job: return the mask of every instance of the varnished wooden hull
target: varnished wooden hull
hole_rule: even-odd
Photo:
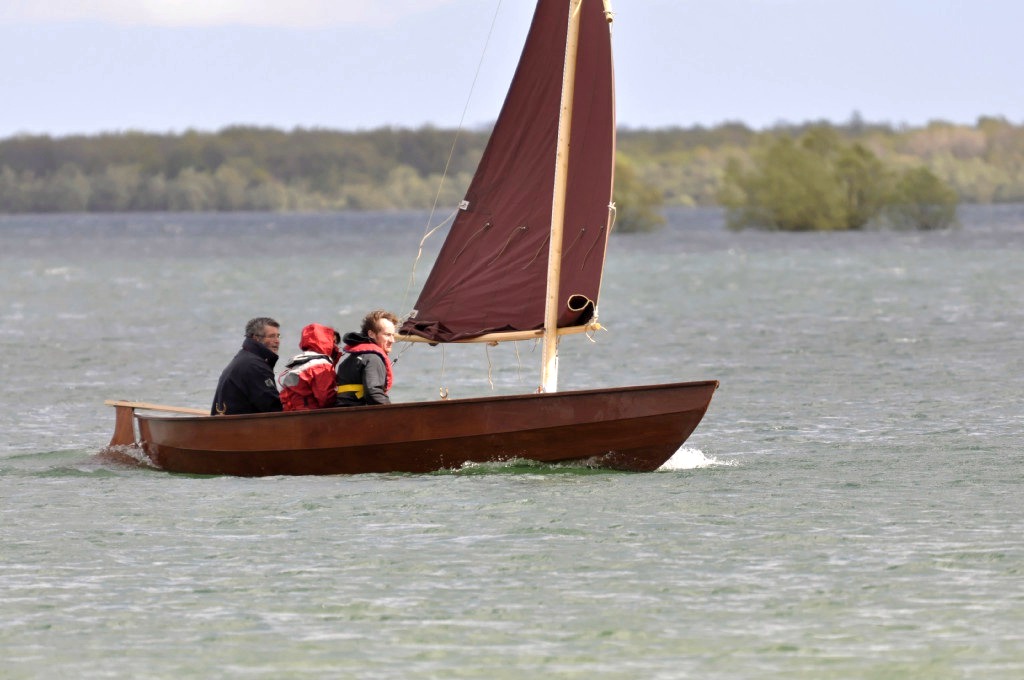
[[[674,454],[700,422],[718,385],[716,380],[648,386],[346,408],[303,412],[226,416],[167,417],[137,414],[140,444],[157,467],[179,473],[249,476],[284,475],[320,475],[399,472],[419,473],[459,467],[466,463],[524,459],[548,463],[575,462],[627,471],[654,471]]]

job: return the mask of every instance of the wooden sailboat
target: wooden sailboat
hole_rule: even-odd
[[[709,381],[557,392],[557,349],[560,336],[596,328],[597,300],[614,209],[612,205],[615,127],[609,0],[540,0],[510,89],[476,173],[412,313],[401,329],[404,339],[438,343],[542,339],[544,347],[540,389],[532,394],[281,413],[226,416],[160,416],[135,410],[190,410],[126,402],[107,402],[118,408],[113,447],[137,443],[156,466],[174,472],[252,476],[432,471],[471,463],[523,459],[548,463],[575,463],[631,471],[654,471],[676,452],[703,418],[718,383]]]

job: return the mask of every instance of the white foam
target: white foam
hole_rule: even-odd
[[[661,470],[683,470],[696,469],[721,466],[733,466],[737,465],[737,461],[721,461],[712,456],[707,456],[699,449],[683,447],[678,450],[675,454],[658,469]]]

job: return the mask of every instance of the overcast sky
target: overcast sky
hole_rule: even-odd
[[[385,126],[479,126],[495,119],[532,15],[533,1],[523,0],[0,0],[0,138],[19,133],[71,134],[131,130],[155,131],[214,130],[239,123],[291,129],[296,126],[354,130]],[[855,111],[866,121],[918,125],[937,119],[973,124],[980,115],[995,115],[1024,125],[1024,0],[612,0],[619,124],[630,128],[705,125],[737,120],[759,129],[781,121],[848,120]]]

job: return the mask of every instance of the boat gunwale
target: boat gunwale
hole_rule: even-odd
[[[685,387],[709,387],[713,385],[712,394],[719,386],[719,380],[708,380],[613,387],[563,391],[548,393],[536,393],[457,398],[425,401],[415,401],[376,405],[345,407],[331,407],[300,411],[269,412],[248,414],[213,415],[160,415],[135,412],[135,416],[138,420],[199,422],[208,421],[227,421],[234,422],[252,419],[265,419],[299,417],[310,417],[332,415],[341,412],[364,413],[370,409],[421,409],[447,405],[510,402],[536,399],[540,398],[553,399],[603,394],[612,392],[660,391]]]

